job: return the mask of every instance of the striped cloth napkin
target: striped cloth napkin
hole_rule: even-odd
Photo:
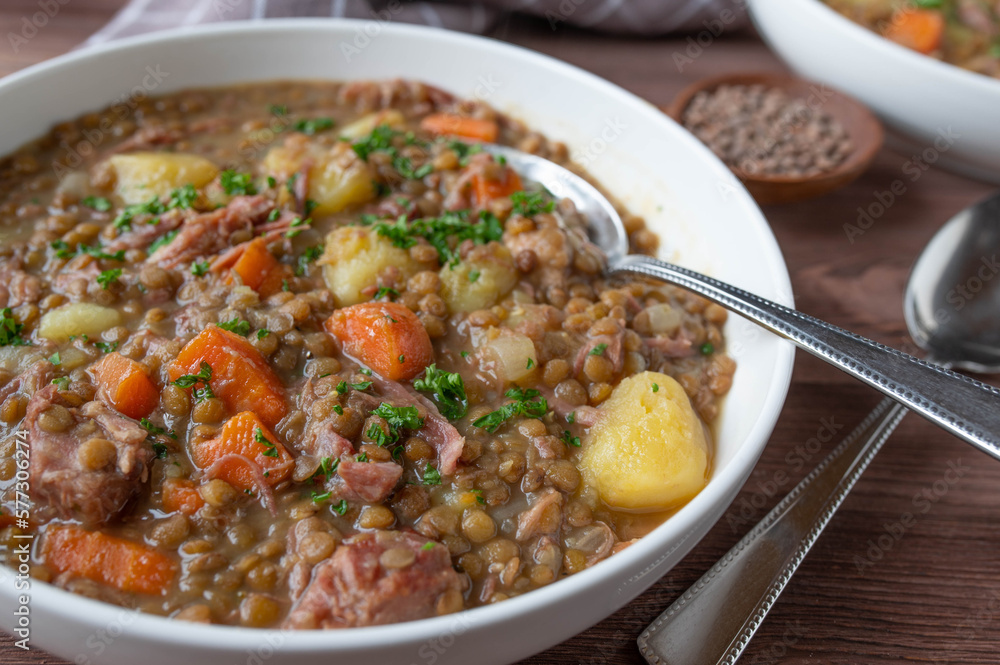
[[[432,2],[412,0],[132,0],[111,21],[88,40],[87,45],[100,43],[118,38],[176,27],[231,20],[256,20],[281,17],[340,17],[421,24],[473,33],[488,32],[504,12],[523,12],[546,18],[554,29],[567,24],[611,32],[649,35],[677,31],[710,31],[716,35],[722,30],[740,27],[747,23],[746,0],[479,0],[472,2]]]

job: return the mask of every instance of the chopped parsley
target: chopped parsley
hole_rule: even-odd
[[[567,445],[575,447],[581,447],[581,442],[580,437],[576,436],[573,436],[571,432],[565,429],[560,438]]]
[[[468,274],[468,279],[471,284],[477,281],[481,274],[481,271],[477,269],[472,269]]]
[[[333,118],[325,117],[319,118],[297,120],[294,126],[295,131],[311,136],[321,131],[325,131],[334,127],[334,123]]]
[[[311,494],[312,501],[316,503],[321,503],[332,497],[332,492],[329,491],[321,493],[314,491]]]
[[[276,445],[265,437],[261,428],[257,426],[254,431],[254,441],[264,446],[265,450],[261,454],[266,457],[277,458],[279,455]]]
[[[393,138],[400,133],[385,125],[379,125],[367,136],[352,143],[352,147],[357,155],[362,159],[367,161],[369,155],[373,152],[384,152],[391,157],[393,168],[402,176],[407,179],[420,179],[434,171],[432,163],[427,163],[414,169],[410,158],[400,155],[397,149],[393,144]],[[417,141],[408,140],[411,145]]]
[[[698,349],[702,355],[711,355],[715,350],[714,346],[711,342],[706,342]]]
[[[441,476],[439,470],[429,464],[425,468],[423,473],[422,480],[422,485],[441,485]]]
[[[606,350],[609,344],[603,343],[599,343],[592,348],[588,353],[588,355],[593,356],[602,356]]]
[[[198,193],[192,184],[189,183],[179,188],[173,190],[170,195],[167,205],[167,209],[187,209],[192,207],[192,204],[198,199]]]
[[[368,368],[363,367],[358,370],[361,374],[368,376],[372,376],[372,370]]]
[[[535,360],[529,357],[527,360],[526,365],[526,369],[528,370],[532,369],[535,365]]]
[[[95,342],[93,345],[104,353],[109,353],[113,352],[118,348],[119,342],[116,341],[112,342]]]
[[[653,383],[652,386],[652,392],[654,392],[655,393],[659,391],[659,386],[657,383]]]
[[[287,106],[283,105],[272,104],[268,108],[269,113],[279,116],[283,116],[288,114],[288,110]]]
[[[428,551],[434,548],[435,544],[433,541],[429,541],[422,545],[420,550],[424,551]]]
[[[52,364],[57,366],[61,364],[61,360],[60,353],[57,351],[51,355],[47,360]]]
[[[169,452],[169,448],[163,443],[159,441],[154,441],[152,444],[152,448],[154,452],[157,459],[165,459]]]
[[[334,405],[332,409],[337,415],[343,415],[344,411],[342,407],[338,404],[339,405]]]
[[[366,453],[361,453],[355,457],[355,460],[360,463],[365,463],[369,461],[369,460]]]
[[[380,300],[384,298],[388,297],[390,301],[401,294],[395,288],[382,286],[383,287],[379,287],[373,297],[373,300]]]
[[[300,174],[298,173],[294,173],[286,180],[285,185],[286,189],[289,194],[295,196],[294,186]]]
[[[482,489],[473,489],[469,491],[475,495],[476,500],[478,504],[485,505],[486,502],[482,495]]]
[[[442,415],[451,420],[456,420],[466,415],[468,408],[468,403],[463,380],[460,374],[439,370],[435,363],[427,367],[423,378],[414,381],[413,386],[417,391],[430,392]]]
[[[51,383],[57,385],[59,389],[64,391],[68,389],[70,381],[69,377],[64,376],[52,379]]]
[[[345,498],[340,501],[340,502],[330,507],[332,510],[339,515],[342,516],[348,511],[349,506]]]
[[[100,212],[105,212],[111,209],[111,203],[107,198],[96,196],[87,196],[82,200],[82,204],[85,206]]]
[[[242,319],[237,316],[230,320],[215,324],[224,330],[238,334],[245,337],[249,335],[251,328],[251,324],[247,321]]]
[[[289,230],[285,232],[285,238],[293,238],[300,234],[305,228],[310,226],[312,220],[308,218],[304,219],[300,217],[296,216],[290,224]]]
[[[348,389],[348,385],[346,381],[341,381],[336,387],[337,393],[342,395],[346,393]]]
[[[208,271],[210,265],[208,261],[196,261],[191,264],[190,271],[192,275],[200,277],[205,275]]]
[[[324,244],[320,243],[306,248],[298,258],[295,274],[299,276],[303,276],[308,272],[310,264],[320,257],[324,251]]]
[[[368,433],[371,438],[380,446],[396,443],[399,439],[401,430],[405,429],[412,430],[417,430],[423,427],[424,419],[419,416],[418,410],[415,406],[403,407],[397,407],[383,402],[371,413],[384,419],[388,427],[388,433],[382,431],[377,425],[373,424]],[[378,434],[373,436],[373,430],[377,430]]]
[[[107,290],[114,283],[118,281],[123,271],[120,267],[115,269],[112,269],[103,271],[96,277],[96,281],[101,285],[104,290]]]
[[[261,340],[269,334],[271,332],[267,329],[266,328],[258,330],[256,336],[258,340]]]
[[[548,213],[553,212],[555,203],[552,201],[545,201],[545,195],[541,192],[531,192],[522,191],[511,194],[510,198],[513,204],[512,214],[520,214],[526,217],[530,217],[543,212]]]
[[[477,221],[469,221],[469,211],[464,210],[455,212],[445,212],[439,217],[418,219],[408,224],[405,216],[401,216],[393,223],[379,222],[374,227],[379,235],[388,238],[396,247],[407,249],[417,244],[417,238],[421,237],[437,249],[442,263],[446,263],[453,267],[458,263],[459,257],[454,248],[466,240],[471,240],[477,244],[484,244],[502,239],[503,226],[494,214],[481,210]]]
[[[270,222],[276,221],[281,215],[281,210],[278,208],[274,208],[268,215],[267,220]],[[270,179],[273,180],[273,178]]]
[[[220,174],[220,183],[227,195],[252,195],[257,193],[256,187],[252,183],[252,175],[248,173],[239,173],[233,170],[227,169]]]
[[[472,155],[482,152],[482,148],[481,145],[475,144],[470,144],[457,140],[451,140],[447,142],[448,148],[455,152],[458,155],[460,164],[464,166],[468,164],[468,158]]]
[[[540,391],[533,389],[524,390],[516,385],[504,394],[513,401],[503,405],[498,409],[485,415],[473,422],[473,426],[485,429],[492,434],[505,422],[516,415],[530,418],[541,418],[548,410],[547,400],[540,396]]]
[[[178,229],[174,229],[153,241],[148,248],[148,253],[151,254],[160,248],[170,243],[177,235],[179,231]]]
[[[318,202],[312,199],[306,199],[304,206],[304,215],[309,216],[313,210],[314,210],[319,206]]]
[[[566,422],[570,424],[574,423],[576,419],[576,412],[574,411],[569,413],[566,417]]]
[[[23,324],[17,322],[13,317],[11,308],[5,307],[0,312],[0,346],[27,346],[31,345],[30,341],[23,339],[20,335],[23,328]]]
[[[212,368],[207,362],[203,361],[200,364],[200,371],[196,374],[192,374],[182,375],[171,383],[181,388],[194,388],[193,393],[196,403],[215,397],[209,383],[212,377]],[[201,388],[197,387],[200,383]]]
[[[165,428],[159,427],[146,418],[140,418],[139,424],[150,433],[149,434],[154,436],[161,435],[169,436],[171,438],[176,439],[177,437],[176,433],[172,430],[168,432]]]
[[[159,220],[155,217],[172,209],[183,209],[190,208],[197,196],[197,192],[191,184],[179,188],[172,190],[168,197],[168,202],[165,204],[160,201],[159,197],[154,196],[148,201],[144,203],[128,205],[120,211],[113,222],[113,226],[120,231],[130,229],[135,217],[141,215],[150,215],[154,217],[147,223],[156,224]]]
[[[102,246],[92,247],[85,245],[79,245],[75,251],[70,249],[68,243],[62,240],[57,240],[50,243],[50,247],[54,250],[56,258],[63,259],[67,259],[82,255],[89,255],[97,259],[105,259],[119,261],[124,261],[125,254],[125,250],[119,250],[111,254],[104,252]]]
[[[351,387],[356,390],[363,391],[369,389],[373,385],[371,381],[365,381],[357,383],[351,384]]]

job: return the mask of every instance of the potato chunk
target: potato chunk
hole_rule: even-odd
[[[486,245],[477,246],[461,261],[453,267],[446,265],[440,269],[441,294],[452,312],[469,312],[490,307],[509,292],[517,282],[518,276],[509,249],[498,243],[490,243]]]
[[[639,512],[665,510],[677,507],[695,496],[705,485],[708,466],[708,443],[703,425],[696,415],[684,390],[675,380],[664,374],[647,371],[623,380],[601,407],[602,416],[586,436],[582,450],[581,469],[587,482],[597,490],[602,500],[611,508]]]
[[[422,268],[421,264],[412,259],[408,251],[394,246],[390,240],[380,236],[373,229],[350,226],[336,229],[327,235],[324,253],[317,262],[322,265],[325,282],[333,294],[339,308],[370,300],[371,296],[361,294],[363,289],[377,285],[379,276],[392,266],[398,269],[401,279],[408,279]]]
[[[106,330],[122,324],[121,314],[115,309],[101,306],[91,303],[80,302],[68,304],[52,310],[48,312],[41,318],[38,329],[38,336],[55,341],[68,341],[71,336],[86,334],[91,337],[96,337]]]
[[[309,164],[307,197],[315,202],[314,214],[332,214],[351,206],[367,202],[375,197],[376,193],[373,181],[374,173],[367,163],[360,159],[346,142],[339,142],[331,148],[322,147],[302,136],[296,136],[287,140],[284,145],[272,148],[265,157],[264,166],[268,173],[283,182],[302,170],[304,165]]]
[[[401,112],[395,109],[385,109],[366,115],[343,127],[339,133],[342,138],[354,140],[366,137],[377,127],[381,125],[387,125],[394,129],[401,129],[405,123],[405,119]]]
[[[111,156],[110,161],[116,175],[116,194],[127,204],[143,203],[150,200],[153,195],[164,196],[168,194],[174,189],[190,184],[197,188],[202,187],[214,179],[219,169],[210,161],[197,155],[183,153],[137,152]]]

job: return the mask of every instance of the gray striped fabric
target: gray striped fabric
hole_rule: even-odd
[[[678,31],[709,31],[717,35],[720,30],[741,27],[747,23],[746,0],[478,0],[474,2],[430,2],[411,0],[132,0],[105,26],[91,37],[85,44],[99,43],[122,37],[188,25],[233,20],[259,20],[276,17],[342,17],[421,24],[474,33],[488,32],[503,12],[524,12],[545,18],[554,29],[566,24],[613,32],[649,35]]]

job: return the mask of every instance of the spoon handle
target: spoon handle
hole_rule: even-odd
[[[666,610],[637,640],[641,654],[652,665],[731,665],[736,662],[769,611],[811,548],[870,462],[908,411],[888,397],[759,523],[704,575]]]
[[[627,255],[609,267],[609,271],[638,273],[678,285],[714,301],[789,340],[805,350],[865,382],[946,430],[961,438],[995,458],[1000,459],[1000,390],[896,350],[701,274],[645,256]]]

